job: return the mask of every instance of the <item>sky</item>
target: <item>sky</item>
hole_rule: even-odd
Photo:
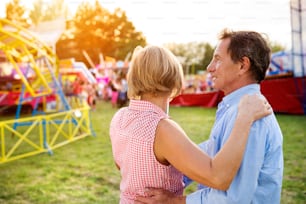
[[[291,33],[290,0],[99,0],[102,6],[112,12],[115,8],[119,7],[126,12],[127,17],[134,25],[137,31],[143,32],[149,44],[161,45],[167,43],[207,42],[214,46],[217,42],[217,34],[224,28],[229,28],[235,30],[254,30],[268,35],[271,41],[279,43],[289,49],[291,48]],[[82,0],[65,0],[70,10],[74,11]],[[0,5],[0,11],[1,17],[5,17],[5,4],[10,0],[1,0]],[[26,5],[30,5],[33,0],[20,0]],[[95,0],[86,0],[93,3]]]

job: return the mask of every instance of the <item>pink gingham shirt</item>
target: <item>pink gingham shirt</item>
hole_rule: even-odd
[[[171,165],[167,166],[160,163],[156,160],[153,149],[156,128],[160,120],[167,118],[169,117],[161,108],[149,102],[140,100],[131,100],[129,106],[130,107],[121,108],[114,116],[110,125],[110,136],[112,144],[112,150],[115,161],[120,167],[121,177],[122,177],[120,185],[120,204],[132,203],[136,195],[145,195],[145,188],[148,187],[162,188],[175,193],[178,195],[182,195],[183,191],[183,175]]]

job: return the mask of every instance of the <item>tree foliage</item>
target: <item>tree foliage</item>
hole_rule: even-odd
[[[27,20],[26,14],[26,10],[25,6],[24,6],[20,4],[20,0],[12,0],[6,4],[6,19],[7,19],[23,27],[28,27],[29,25],[28,18]]]
[[[214,51],[212,47],[209,43],[197,42],[192,42],[188,43],[173,43],[165,44],[165,46],[173,52],[178,57],[182,64],[184,69],[185,74],[195,74],[199,71],[201,71],[205,70],[211,59]]]
[[[128,53],[133,51],[134,48],[138,45],[144,46],[147,42],[141,32],[137,32],[132,22],[129,21],[125,12],[120,9],[116,9],[113,14],[100,5],[98,1],[93,5],[86,1],[80,4],[68,30],[63,35],[57,44],[57,50],[60,58],[64,58],[73,57],[77,60],[81,60],[87,62],[83,54],[85,50],[95,64],[99,64],[99,54],[112,57],[118,60],[124,60]]]
[[[66,5],[64,0],[54,0],[49,3],[47,3],[43,0],[35,0],[33,3],[33,7],[30,11],[29,17],[34,25],[38,25],[40,22],[47,21],[51,21],[56,19],[60,17],[66,17],[68,13],[68,10],[67,5]]]
[[[277,42],[273,41],[272,41],[268,43],[270,44],[269,45],[271,48],[272,53],[279,52],[277,51],[282,51],[286,49],[286,47]]]
[[[207,67],[212,59],[213,57],[214,49],[209,43],[205,43],[204,46],[204,55],[202,59],[202,65],[205,71],[207,68]]]

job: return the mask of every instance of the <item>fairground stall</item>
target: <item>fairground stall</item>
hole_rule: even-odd
[[[299,114],[301,115],[306,114],[306,0],[290,0],[291,19],[292,41],[292,48],[288,51],[282,51],[272,54],[271,63],[265,80],[261,84],[261,90],[273,107],[274,112],[290,114]],[[193,106],[216,107],[223,97],[223,93],[220,91],[209,90],[211,91],[200,93],[191,93],[183,94],[175,98],[171,103],[172,105],[181,106]]]

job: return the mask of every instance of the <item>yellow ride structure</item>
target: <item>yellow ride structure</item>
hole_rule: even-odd
[[[9,64],[20,77],[20,83],[14,85],[13,89],[20,92],[19,98],[16,102],[18,107],[15,119],[5,120],[0,118],[0,164],[26,157],[45,152],[52,153],[53,149],[90,135],[95,135],[92,129],[89,112],[90,108],[85,101],[82,102],[77,105],[68,103],[63,93],[59,76],[58,60],[56,55],[50,47],[41,41],[33,34],[24,28],[17,25],[5,19],[0,19],[0,71],[1,69],[1,63]],[[20,109],[22,105],[30,101],[36,101],[43,104],[43,113],[36,113],[30,116],[22,118],[19,117]],[[49,96],[55,96],[56,110],[52,112],[47,112],[46,105]],[[32,72],[32,77],[28,77],[27,72]],[[26,68],[21,71],[21,65]],[[5,92],[4,97],[10,93]]]

